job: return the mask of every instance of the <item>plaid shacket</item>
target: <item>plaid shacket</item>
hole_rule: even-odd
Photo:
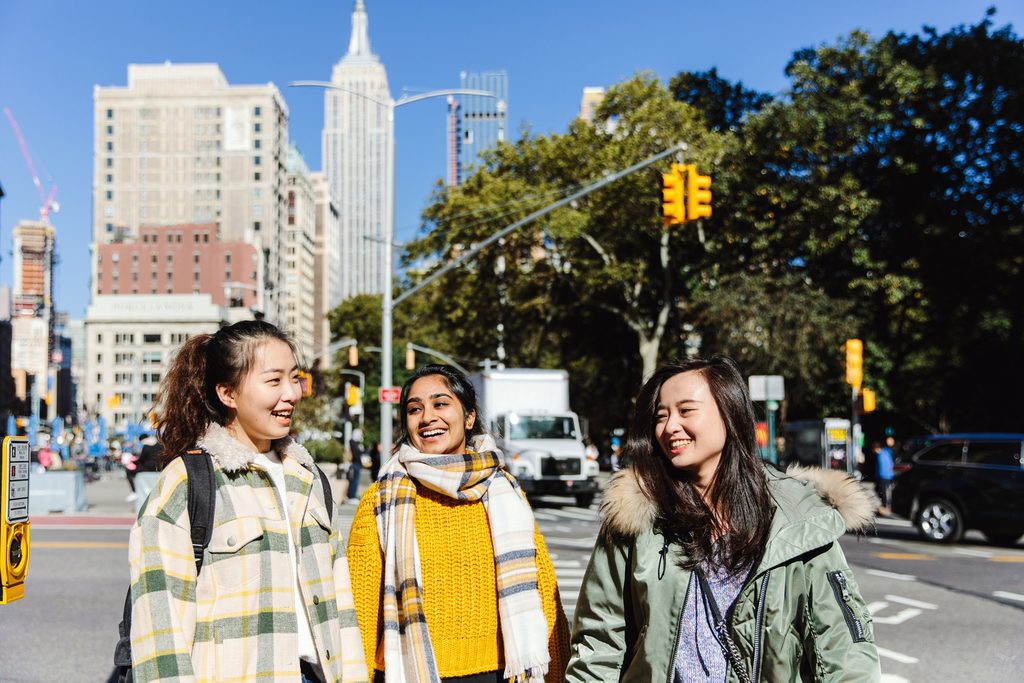
[[[349,571],[339,530],[332,527],[311,455],[289,438],[274,444],[283,462],[286,485],[284,499],[296,545],[297,571],[289,566],[288,531],[279,496],[268,473],[253,462],[255,454],[233,439],[223,427],[212,425],[198,445],[211,454],[215,471],[216,494],[214,530],[197,580],[188,516],[186,471],[180,457],[166,466],[132,529],[129,547],[131,575],[133,676],[136,681],[296,681],[300,679],[294,589],[296,572],[320,663],[328,682],[366,682],[368,677],[360,641],[351,592]]]

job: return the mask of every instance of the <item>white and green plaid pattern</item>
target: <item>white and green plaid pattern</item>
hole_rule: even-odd
[[[548,627],[538,589],[534,514],[514,478],[505,471],[503,456],[489,437],[478,437],[473,450],[453,455],[426,455],[406,444],[383,469],[376,492],[375,511],[378,533],[384,556],[382,609],[385,680],[389,683],[432,683],[440,680],[423,609],[421,572],[414,517],[416,494],[415,481],[458,500],[482,500],[488,516],[494,550],[499,616],[506,665],[504,679],[516,682],[542,681],[550,660],[547,641]]]
[[[214,457],[216,489],[215,525],[197,583],[187,507],[186,467],[178,458],[165,468],[132,530],[129,547],[132,583],[132,642],[133,674],[136,681],[299,681],[297,647],[297,624],[285,517],[269,474],[253,465],[240,469],[237,461],[222,457],[209,447],[218,440],[206,439],[204,445]],[[297,576],[308,613],[316,649],[327,681],[368,681],[357,625],[347,563],[339,531],[332,528],[317,475],[292,456],[283,459],[286,484],[284,504],[288,505],[298,560]],[[297,445],[288,445],[284,453],[291,454]]]

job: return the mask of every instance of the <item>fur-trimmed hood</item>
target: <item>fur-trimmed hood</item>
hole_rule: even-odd
[[[215,423],[211,423],[203,437],[199,439],[197,445],[207,451],[222,470],[229,472],[239,472],[249,469],[254,462],[256,453],[233,438],[225,427]],[[314,460],[305,448],[290,437],[274,440],[272,446],[281,458],[288,457],[293,458],[306,469],[313,470]]]
[[[876,497],[852,477],[840,471],[793,466],[784,474],[769,474],[770,489],[776,482],[794,480],[811,484],[822,501],[838,511],[848,531],[862,531],[873,521],[877,503]],[[635,537],[653,528],[657,512],[655,505],[644,492],[631,467],[614,474],[604,492],[601,513],[603,529],[616,536]]]

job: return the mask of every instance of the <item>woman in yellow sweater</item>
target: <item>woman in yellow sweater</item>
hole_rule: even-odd
[[[476,394],[465,375],[448,365],[428,365],[418,370],[402,387],[397,454],[382,466],[377,482],[366,491],[355,514],[348,547],[357,616],[369,667],[379,682],[532,683],[562,681],[568,657],[568,626],[559,598],[554,570],[531,509],[514,478],[504,468],[504,458],[478,420]]]

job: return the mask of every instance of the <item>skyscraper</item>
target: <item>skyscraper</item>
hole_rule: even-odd
[[[391,172],[387,155],[390,131],[388,120],[390,95],[385,68],[377,56],[372,53],[368,33],[368,21],[364,0],[356,0],[352,16],[351,36],[347,53],[333,68],[331,83],[342,90],[330,89],[325,92],[322,155],[325,172],[337,203],[341,226],[341,295],[344,300],[361,293],[378,294],[383,291],[383,236],[389,227],[388,184]]]
[[[449,158],[457,157],[457,182],[451,183],[452,173],[449,169],[449,184],[461,184],[472,172],[473,167],[478,164],[482,152],[496,146],[498,142],[506,140],[508,92],[507,75],[505,71],[488,71],[479,73],[461,72],[460,77],[460,87],[493,93],[494,97],[471,95],[460,95],[458,103],[449,100],[449,120],[448,124]],[[451,148],[453,142],[458,146],[454,154]]]

